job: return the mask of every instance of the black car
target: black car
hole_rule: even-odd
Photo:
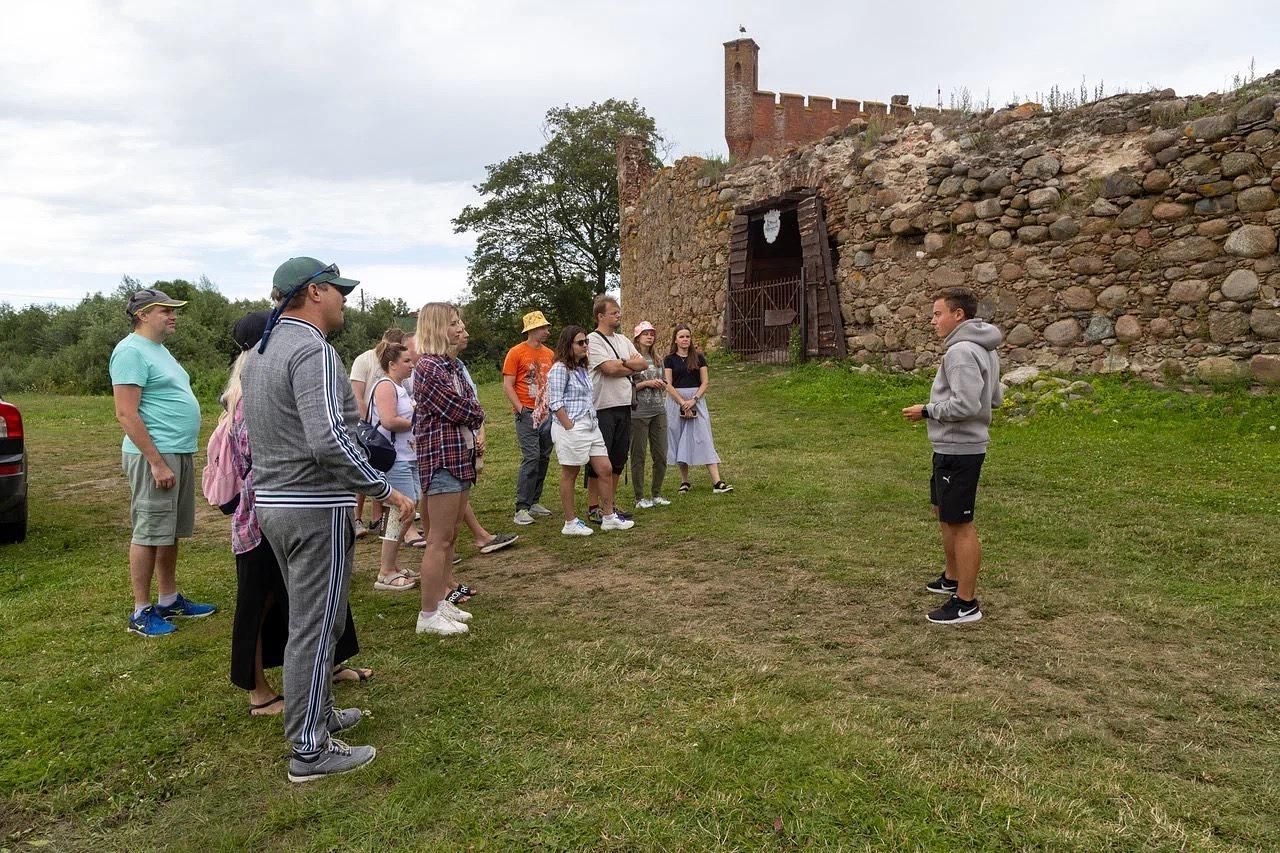
[[[17,407],[0,398],[0,544],[20,542],[25,539],[27,528],[27,465],[22,417]]]

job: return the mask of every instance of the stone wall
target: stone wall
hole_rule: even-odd
[[[1046,115],[1024,106],[953,125],[916,120],[871,139],[862,121],[779,158],[761,157],[714,176],[696,158],[682,160],[623,193],[622,290],[628,316],[664,326],[681,319],[712,338],[722,331],[730,221],[735,208],[800,188],[813,188],[824,200],[828,229],[840,247],[837,279],[850,356],[861,362],[904,371],[934,364],[940,350],[927,324],[932,295],[943,286],[968,285],[980,292],[983,314],[1005,330],[1005,360],[1072,372],[1132,371],[1155,379],[1191,371],[1206,379],[1244,377],[1280,383],[1280,258],[1277,254],[1280,182],[1280,71],[1253,87],[1249,97],[1176,98],[1171,91],[1118,96],[1066,113]]]

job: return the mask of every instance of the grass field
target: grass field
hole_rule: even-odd
[[[0,555],[0,849],[686,849],[915,849],[1239,850],[1280,848],[1280,664],[1276,556],[1280,551],[1280,400],[1229,392],[1211,399],[1102,382],[1088,404],[995,428],[978,508],[986,559],[979,589],[987,619],[966,628],[928,626],[922,614],[938,601],[922,589],[942,562],[927,504],[928,450],[923,428],[902,423],[897,410],[927,396],[925,382],[814,367],[788,372],[716,367],[710,401],[731,495],[712,496],[704,470],[671,508],[638,512],[634,531],[566,542],[550,522],[523,529],[518,547],[483,558],[466,542],[460,576],[482,588],[469,638],[425,641],[413,635],[416,597],[374,592],[375,544],[360,543],[352,599],[370,684],[337,687],[337,702],[371,711],[350,741],[377,745],[378,760],[358,773],[301,787],[286,782],[281,719],[251,719],[226,674],[235,576],[224,518],[204,511],[179,563],[185,592],[227,608],[165,640],[127,635],[127,500],[109,399],[20,396],[31,447],[32,536]],[[484,386],[492,452],[473,501],[490,528],[509,530],[516,451],[498,386]]]

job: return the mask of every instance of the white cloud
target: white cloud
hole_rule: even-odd
[[[234,0],[197,6],[152,0],[48,0],[8,5],[0,41],[0,263],[6,276],[0,301],[114,288],[123,272],[148,280],[207,275],[231,295],[257,295],[282,257],[304,252],[357,268],[376,293],[420,301],[461,292],[470,237],[454,234],[449,221],[470,201],[486,164],[540,144],[539,122],[548,107],[614,97],[639,99],[675,145],[675,154],[723,152],[722,47],[743,23],[761,46],[762,88],[878,101],[900,92],[923,104],[962,86],[995,102],[1080,82],[1172,87],[1183,93],[1220,89],[1256,57],[1260,74],[1279,65],[1280,24],[1266,0],[1207,5],[1199,0],[1082,0],[1045,18],[1019,1],[997,0],[971,6],[923,1],[908,9],[820,1],[801,6],[741,0],[612,4],[567,0],[551,5],[511,0],[362,3]]]

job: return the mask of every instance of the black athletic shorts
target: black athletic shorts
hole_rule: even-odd
[[[629,453],[631,440],[631,423],[632,411],[630,405],[601,409],[597,411],[598,423],[607,451],[614,475],[620,474],[625,468]],[[589,464],[585,466],[587,479],[596,476],[593,467]]]
[[[974,454],[958,455],[934,453],[932,461],[932,475],[930,481],[930,501],[938,510],[939,521],[955,524],[974,521],[977,489],[985,454]]]

